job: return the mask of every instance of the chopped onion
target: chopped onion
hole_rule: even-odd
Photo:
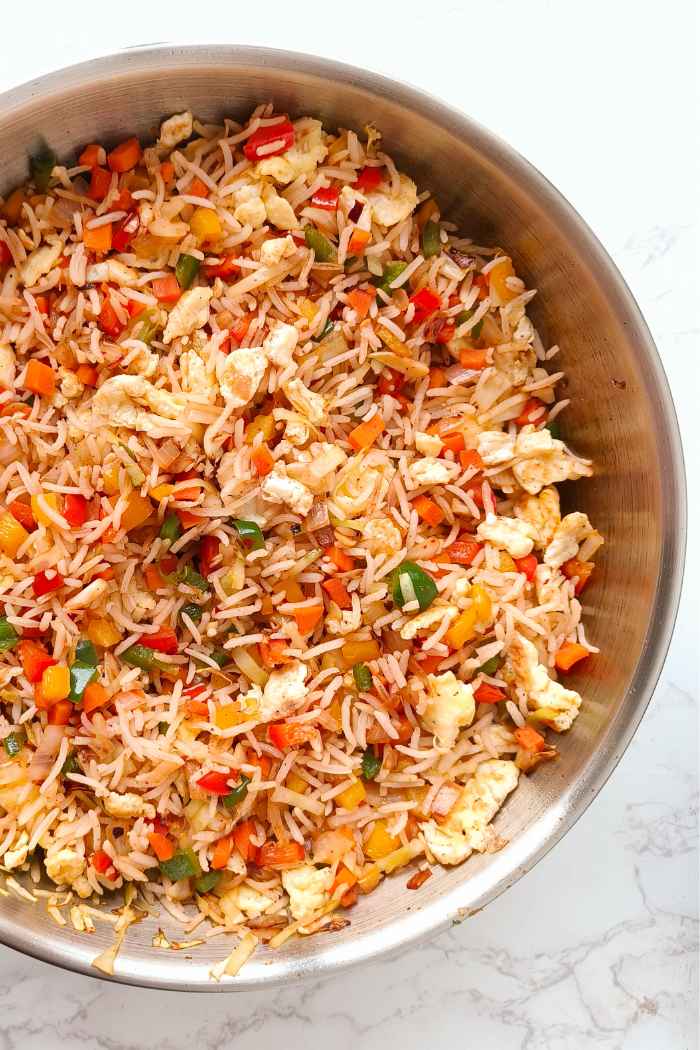
[[[154,451],[154,457],[161,468],[167,470],[180,454],[181,450],[172,439],[167,439],[163,444]]]
[[[454,247],[448,250],[448,253],[453,262],[454,262],[461,268],[467,270],[474,266],[476,260],[474,257]]]
[[[43,781],[48,774],[58,753],[65,731],[65,726],[48,725],[45,729],[38,747],[33,756],[28,769],[30,779],[35,782]]]
[[[328,864],[338,863],[349,850],[354,848],[352,840],[347,835],[337,830],[332,830],[321,833],[313,842],[313,858],[315,863]]]
[[[241,648],[237,648],[231,651],[232,660],[243,674],[252,682],[262,687],[265,685],[269,677],[267,673],[252,657],[247,649]]]
[[[461,364],[454,364],[444,371],[447,379],[450,384],[455,385],[475,381],[481,374],[480,370],[466,369]]]
[[[332,527],[329,525],[317,531],[315,538],[321,548],[326,548],[334,545],[335,539],[335,535]]]
[[[306,532],[313,532],[324,527],[329,525],[329,518],[328,509],[326,501],[316,499],[313,503],[308,515],[305,520]]]

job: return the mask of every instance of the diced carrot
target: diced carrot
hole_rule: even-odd
[[[112,173],[108,170],[98,166],[92,168],[90,184],[88,190],[88,196],[95,201],[102,201],[106,196],[111,185]]]
[[[362,254],[370,239],[370,232],[359,228],[355,228],[349,240],[347,251],[348,256],[358,255]]]
[[[526,750],[536,752],[544,751],[545,745],[545,740],[542,735],[530,726],[518,727],[514,732],[514,737],[519,745]]]
[[[156,278],[152,283],[151,287],[154,295],[161,302],[176,302],[180,297],[182,290],[174,274],[170,274],[164,277]]]
[[[208,702],[194,699],[190,699],[185,702],[185,712],[189,717],[209,720],[209,709]]]
[[[100,154],[102,147],[98,144],[89,144],[82,151],[78,159],[80,165],[83,165],[93,167],[99,163]]]
[[[478,469],[482,469],[484,465],[483,461],[479,453],[476,449],[467,449],[459,453],[460,464],[464,470],[472,466]]]
[[[459,539],[446,548],[444,552],[435,559],[437,561],[445,561],[457,564],[470,566],[478,554],[482,549],[483,545],[474,539],[468,537],[464,537]]]
[[[232,832],[234,845],[241,855],[244,861],[253,860],[257,852],[257,847],[252,844],[251,838],[255,833],[255,824],[252,818],[238,822]]]
[[[173,163],[169,161],[163,161],[160,166],[160,173],[166,185],[173,179],[175,171]]]
[[[555,665],[560,671],[567,672],[577,663],[581,660],[590,656],[590,651],[583,646],[577,643],[565,643],[558,651],[555,657]]]
[[[258,647],[261,660],[264,666],[268,668],[273,668],[288,661],[290,658],[284,655],[284,650],[288,647],[289,643],[287,639],[269,639],[265,641],[258,642]]]
[[[91,682],[85,689],[83,695],[83,711],[87,714],[104,706],[111,698],[106,688],[100,682]]]
[[[23,669],[24,674],[28,681],[33,684],[40,682],[45,669],[53,665],[57,662],[47,651],[44,647],[33,641],[24,639],[19,643],[17,650]]]
[[[334,893],[338,887],[342,886],[349,889],[357,883],[358,877],[348,868],[341,862],[338,869],[330,892]]]
[[[444,520],[445,514],[438,504],[425,495],[421,495],[413,501],[413,506],[421,519],[427,524],[433,527],[437,526]]]
[[[15,500],[8,505],[8,510],[17,521],[29,532],[33,531],[37,527],[32,510],[30,505],[19,500]]]
[[[541,422],[544,416],[545,405],[538,397],[531,397],[524,404],[520,414],[515,421],[517,426],[522,427],[528,424]]]
[[[255,766],[260,769],[263,781],[269,779],[272,763],[271,757],[263,753],[259,754],[250,748],[246,754],[246,760],[247,764]]]
[[[430,878],[432,874],[431,870],[427,868],[416,872],[407,880],[406,888],[412,890],[417,890]]]
[[[296,842],[284,843],[276,843],[268,842],[260,849],[259,866],[276,869],[297,866],[304,860],[305,853],[302,845]]]
[[[460,363],[465,369],[474,370],[481,370],[485,368],[487,364],[487,353],[485,350],[473,349],[463,349],[460,353]]]
[[[430,370],[429,389],[444,388],[447,384],[447,379],[445,371],[440,368],[433,368]]]
[[[76,377],[83,385],[93,387],[97,386],[97,379],[98,375],[97,370],[94,366],[87,364],[80,364],[75,373]]]
[[[336,578],[332,578],[322,582],[322,587],[333,601],[342,609],[350,609],[352,606],[352,600],[345,586],[342,581]]]
[[[202,198],[208,198],[210,191],[206,184],[199,178],[196,175],[191,181],[184,191],[186,195]]]
[[[127,188],[123,187],[119,191],[111,203],[112,210],[118,210],[129,211],[134,202],[131,192]],[[124,247],[116,249],[123,251]]]
[[[67,725],[70,721],[71,715],[74,709],[73,703],[69,699],[64,699],[53,704],[48,713],[48,725]]]
[[[187,509],[177,508],[176,512],[183,528],[186,530],[202,523],[203,518]]]
[[[56,374],[51,366],[38,361],[32,358],[28,363],[25,376],[24,387],[32,392],[41,396],[49,397],[53,396],[56,386]]]
[[[363,289],[356,288],[347,293],[347,299],[349,304],[353,309],[357,315],[360,321],[364,320],[367,316],[376,295]]]
[[[212,856],[211,864],[212,870],[220,870],[226,867],[233,850],[233,835],[226,835],[218,840],[215,844]]]
[[[280,750],[301,745],[316,737],[318,730],[307,723],[284,722],[286,723],[273,723],[268,726],[268,737],[271,743]]]
[[[107,162],[111,171],[122,173],[132,170],[139,162],[141,158],[141,148],[137,138],[133,137],[121,143],[107,155]]]
[[[324,554],[331,560],[338,570],[343,571],[351,571],[355,566],[355,559],[336,545],[325,548]]]
[[[102,254],[109,252],[112,246],[112,223],[105,223],[100,226],[95,228],[85,228],[83,232],[83,243],[87,249],[96,253]]]
[[[129,299],[126,305],[128,314],[132,318],[138,317],[146,308],[146,304],[137,300]]]
[[[491,704],[504,700],[506,695],[503,690],[488,683],[482,682],[474,692],[474,697],[477,703],[482,703]]]
[[[310,606],[303,606],[294,610],[293,613],[297,626],[301,634],[306,634],[311,632],[317,625],[323,614],[323,605],[312,605]]]
[[[569,579],[576,578],[575,590],[575,594],[579,595],[583,590],[587,584],[593,572],[595,567],[594,563],[588,561],[584,562],[574,558],[569,560],[562,565],[562,573]]]
[[[348,438],[349,442],[354,449],[358,451],[367,449],[371,447],[384,430],[384,425],[381,413],[377,412],[368,420],[363,422],[356,427],[349,433]]]
[[[459,430],[445,434],[441,434],[441,438],[444,448],[454,452],[455,453],[459,453],[465,449],[465,441],[464,436]]]
[[[434,674],[436,671],[439,665],[445,658],[445,656],[441,654],[429,654],[421,657],[421,659],[416,661],[417,665],[423,673],[430,674]]]
[[[259,445],[252,450],[251,457],[251,461],[258,476],[264,476],[270,473],[274,466],[274,458],[266,445]]]
[[[154,831],[148,834],[148,839],[152,849],[159,861],[166,861],[171,859],[175,852],[175,846],[171,839],[165,835],[159,832]]]

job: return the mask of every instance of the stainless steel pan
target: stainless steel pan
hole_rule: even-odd
[[[668,386],[649,331],[618,271],[583,221],[547,181],[512,149],[463,115],[419,91],[359,69],[300,54],[234,46],[173,47],[162,46],[107,57],[57,72],[0,96],[0,190],[26,178],[26,159],[41,133],[60,156],[72,157],[85,142],[115,140],[130,134],[153,135],[162,116],[189,107],[203,119],[245,114],[261,100],[273,99],[279,110],[319,116],[330,124],[360,128],[371,119],[384,131],[386,147],[423,187],[432,187],[445,213],[484,242],[506,246],[529,285],[540,289],[533,312],[546,343],[559,342],[572,403],[563,421],[567,439],[598,464],[595,478],[576,487],[575,504],[588,512],[607,540],[595,580],[585,594],[589,636],[603,648],[580,683],[586,701],[574,731],[560,739],[561,758],[524,781],[498,818],[497,828],[511,843],[498,854],[471,859],[464,867],[437,873],[417,892],[404,892],[405,876],[388,881],[352,911],[352,924],[343,931],[290,942],[277,953],[259,952],[234,981],[211,983],[207,970],[228,951],[221,938],[186,955],[151,948],[155,922],[132,927],[117,961],[115,978],[135,984],[190,990],[246,989],[308,975],[319,976],[399,948],[466,916],[493,900],[543,856],[583,813],[619,760],[647,706],[669,643],[681,583],[685,525],[684,478],[678,430]],[[12,897],[0,897],[0,940],[21,951],[75,970],[95,973],[89,963],[111,938],[104,925],[91,938],[56,926],[42,909]]]

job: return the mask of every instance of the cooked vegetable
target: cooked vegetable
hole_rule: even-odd
[[[83,695],[87,686],[97,678],[98,671],[95,665],[79,661],[75,661],[70,668],[70,686],[69,697],[73,702],[78,703],[83,699]]]
[[[484,662],[478,669],[476,673],[481,673],[490,676],[494,676],[503,663],[504,658],[500,655],[497,655]]]
[[[213,870],[204,874],[195,880],[194,887],[196,891],[201,894],[207,893],[217,885],[221,878],[221,872]]]
[[[181,616],[187,616],[196,624],[201,621],[203,613],[202,607],[193,603],[187,603],[181,607],[180,612]]]
[[[374,780],[381,769],[382,765],[382,759],[377,756],[372,746],[368,746],[363,754],[361,765],[361,775],[364,780]]]
[[[201,870],[199,863],[194,852],[190,847],[176,852],[168,859],[160,859],[160,868],[164,875],[175,882],[192,877],[199,877]],[[150,835],[149,838],[153,847],[153,842]]]
[[[37,189],[41,192],[45,192],[48,188],[52,175],[53,170],[57,162],[56,154],[49,148],[47,144],[43,143],[40,149],[35,155],[30,158],[30,171],[32,180]]]
[[[354,449],[359,451],[368,449],[373,445],[384,430],[384,423],[380,412],[376,412],[370,419],[363,422],[353,429],[348,435],[348,440]]]
[[[421,245],[422,253],[426,258],[430,258],[440,253],[441,249],[440,228],[437,222],[429,220],[423,228],[421,239]]]
[[[438,592],[437,587],[432,577],[412,561],[404,561],[392,574],[390,580],[390,590],[394,603],[401,608],[410,601],[417,600],[421,611],[427,609],[437,597]]]
[[[26,741],[26,733],[22,730],[17,730],[9,733],[3,740],[3,745],[6,753],[9,758],[14,758],[20,753]]]
[[[209,587],[208,581],[189,564],[180,568],[176,574],[176,578],[178,582],[201,591],[208,591]]]
[[[358,663],[353,666],[352,671],[355,684],[358,690],[365,692],[371,690],[373,683],[372,674],[366,664]]]
[[[159,534],[161,539],[173,542],[179,538],[182,533],[182,527],[179,519],[176,513],[170,511],[163,520]]]
[[[408,263],[401,261],[394,261],[387,264],[384,268],[382,276],[372,278],[372,283],[380,290],[384,292],[388,295],[392,295],[393,291],[390,286],[400,275],[406,267]]]
[[[33,592],[38,598],[61,588],[64,581],[62,576],[54,571],[49,575],[47,572],[41,571],[34,576],[32,587]]]
[[[243,148],[246,158],[253,162],[281,154],[293,146],[295,138],[294,127],[287,118],[275,124],[258,128],[253,134],[246,139]]]
[[[265,545],[264,537],[258,524],[253,521],[238,519],[234,519],[232,523],[236,529],[243,544],[249,550],[256,550],[263,549]]]
[[[229,793],[222,800],[225,807],[231,809],[242,801],[246,797],[250,780],[245,774],[241,774],[240,781],[237,785],[230,789]]]
[[[9,651],[16,646],[20,639],[14,627],[8,621],[4,616],[0,618],[0,653]]]
[[[200,268],[200,259],[188,254],[184,253],[179,256],[175,269],[175,275],[180,288],[184,290],[189,289],[197,276]]]
[[[316,261],[322,263],[335,262],[337,258],[337,248],[319,231],[311,226],[306,226],[304,230],[304,234],[307,247],[313,250]]]
[[[154,651],[141,644],[134,644],[122,652],[120,658],[126,663],[132,666],[148,671],[162,669],[167,666],[155,656]]]
[[[580,644],[571,642],[572,643],[565,643],[557,652],[555,658],[555,665],[557,669],[564,672],[568,672],[575,664],[591,655],[590,651]]]

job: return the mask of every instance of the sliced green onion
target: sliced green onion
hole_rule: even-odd
[[[422,232],[421,241],[422,254],[427,258],[435,256],[439,254],[441,250],[440,228],[437,222],[430,220],[425,224]]]
[[[407,603],[406,591],[412,589],[421,611],[427,609],[437,597],[438,591],[434,579],[417,565],[410,561],[405,561],[391,574],[391,592],[394,603],[401,608]],[[402,585],[403,580],[407,586]]]
[[[385,266],[381,277],[376,277],[372,278],[372,283],[388,295],[392,295],[394,290],[389,287],[393,282],[405,269],[408,264],[402,261],[394,261],[389,263]]]
[[[159,310],[152,308],[148,308],[136,318],[136,323],[134,327],[133,335],[149,347],[158,330],[162,327]]]
[[[94,644],[90,640],[84,639],[80,639],[76,645],[75,654],[76,661],[85,665],[96,667],[99,661]]]
[[[194,884],[195,889],[198,893],[203,894],[208,892],[216,886],[220,880],[222,872],[218,871],[209,871],[197,879]]]
[[[178,582],[202,591],[209,591],[209,584],[205,578],[188,564],[177,571],[176,578]]]
[[[126,649],[121,655],[121,659],[126,663],[132,666],[148,671],[157,669],[161,669],[167,666],[157,658],[155,651],[143,645],[137,643]]]
[[[373,680],[372,675],[366,664],[358,663],[353,666],[352,671],[355,684],[359,691],[366,692],[372,688]]]
[[[330,334],[333,330],[335,326],[333,321],[329,318],[326,322],[323,329],[319,335],[315,337],[315,341],[320,342]]]
[[[477,669],[477,673],[482,673],[489,676],[493,676],[503,663],[504,658],[498,654],[488,660]]]
[[[177,851],[169,860],[159,862],[161,872],[174,882],[187,878],[194,877],[198,877],[201,873],[201,869],[195,853],[191,848]]]
[[[56,154],[44,143],[38,153],[30,158],[30,167],[31,177],[37,189],[41,192],[45,192],[49,185],[53,170],[57,162]]]
[[[313,227],[307,226],[304,230],[305,241],[308,248],[313,250],[316,261],[322,263],[335,262],[337,258],[337,249],[322,233]]]
[[[0,652],[5,652],[11,650],[18,642],[20,638],[16,630],[8,621],[6,617],[0,617]]]
[[[127,446],[122,442],[118,442],[119,445],[127,455],[128,461],[124,463],[125,470],[129,479],[134,487],[140,487],[145,480],[145,475],[131,453]]]
[[[189,289],[199,272],[200,266],[200,260],[191,255],[183,253],[179,257],[175,267],[175,275],[179,285],[184,290]]]
[[[26,735],[23,730],[11,731],[3,740],[3,745],[6,753],[9,758],[16,757],[21,751],[26,741]]]
[[[472,309],[462,311],[458,314],[455,320],[456,326],[458,327],[470,320],[474,313]],[[472,328],[468,335],[469,338],[476,339],[480,338],[483,322],[483,318]]]
[[[382,765],[382,759],[377,756],[371,746],[368,746],[363,754],[361,765],[361,775],[364,780],[372,780],[376,777],[380,770]]]
[[[78,661],[75,661],[70,668],[70,687],[69,698],[75,703],[81,702],[86,687],[98,677],[98,671],[96,666]]]
[[[74,773],[79,772],[81,768],[77,760],[76,752],[72,749],[69,753],[61,769],[61,774],[64,776]]]
[[[201,621],[203,613],[202,607],[194,603],[187,603],[180,609],[180,614],[188,616],[194,623],[198,623]]]
[[[182,527],[179,518],[175,512],[169,512],[164,519],[159,534],[161,539],[173,542],[179,538],[182,532]]]
[[[224,806],[230,809],[244,800],[247,794],[249,782],[251,778],[242,773],[240,783],[233,787],[230,793],[222,798]]]
[[[234,519],[233,524],[236,529],[243,544],[249,550],[256,550],[263,549],[265,545],[264,537],[260,528],[255,522],[241,519]]]

